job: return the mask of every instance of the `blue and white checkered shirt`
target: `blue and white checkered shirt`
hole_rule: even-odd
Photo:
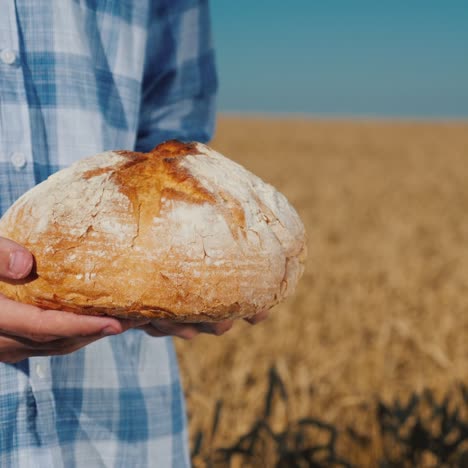
[[[172,138],[207,141],[213,130],[216,79],[210,35],[208,3],[202,0],[0,0],[0,215],[24,192],[53,173],[80,158],[111,149],[149,150],[161,141]],[[31,358],[15,365],[0,364],[0,467],[88,468],[107,467],[180,467],[189,465],[184,404],[171,338],[151,338],[142,331],[134,330],[98,341],[75,353],[64,356]]]

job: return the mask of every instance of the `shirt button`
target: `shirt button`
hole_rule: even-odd
[[[11,162],[16,169],[21,169],[25,167],[27,162],[24,154],[19,152],[13,152],[11,156]]]
[[[16,55],[14,51],[10,49],[3,49],[0,53],[0,58],[2,62],[8,65],[11,65],[15,63],[16,59]]]
[[[38,377],[41,378],[41,379],[45,377],[45,372],[41,364],[37,363],[36,363],[35,367],[35,371]]]

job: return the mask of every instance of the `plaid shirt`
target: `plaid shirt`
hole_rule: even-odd
[[[202,0],[0,0],[0,215],[24,192],[56,171],[83,157],[111,149],[148,150],[163,140],[174,139],[208,141],[213,131],[216,78],[210,36],[208,3]],[[167,338],[153,338],[135,329],[119,336],[105,338],[71,355],[31,358],[15,365],[0,364],[0,467],[87,467],[179,467],[189,465],[184,404],[172,340]]]

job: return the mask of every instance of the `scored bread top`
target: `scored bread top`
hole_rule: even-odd
[[[35,274],[26,281],[0,283],[0,292],[11,298],[43,307],[83,313],[136,317],[168,318],[192,322],[249,316],[259,311],[273,306],[293,291],[302,272],[305,255],[305,235],[303,225],[295,211],[283,195],[241,166],[203,144],[169,141],[146,153],[119,151],[106,152],[83,160],[57,173],[25,194],[11,207],[0,221],[0,234],[22,244],[34,254],[36,263]]]

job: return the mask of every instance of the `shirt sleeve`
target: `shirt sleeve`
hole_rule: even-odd
[[[152,2],[151,21],[149,27],[139,123],[136,146],[136,151],[148,151],[161,142],[170,139],[207,142],[212,138],[215,122],[215,97],[218,86],[211,30],[209,5],[207,0],[161,0]]]

